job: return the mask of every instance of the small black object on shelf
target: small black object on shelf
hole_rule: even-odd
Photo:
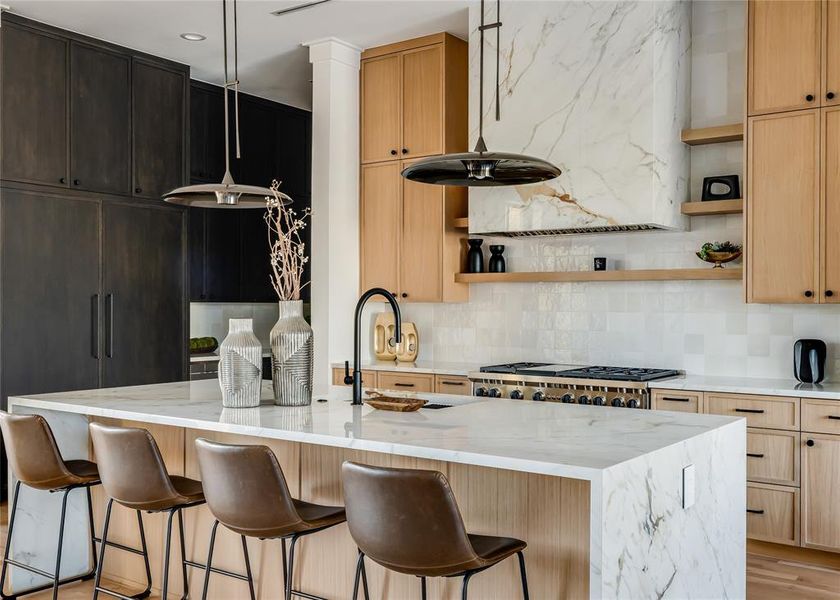
[[[484,268],[483,253],[480,247],[484,240],[476,238],[471,238],[467,240],[469,247],[467,255],[467,273],[480,273],[484,272]]]
[[[707,201],[739,199],[741,195],[738,175],[725,175],[720,176],[705,177],[703,180],[701,201]],[[714,191],[716,185],[725,187],[727,191],[721,192]]]
[[[826,345],[824,341],[817,339],[800,339],[795,343],[794,350],[794,373],[797,380],[804,383],[819,383],[824,379],[825,373],[825,363],[827,351]]]
[[[491,256],[489,260],[488,271],[492,273],[504,273],[506,269],[505,260],[503,254],[505,247],[504,245],[489,245]]]
[[[593,267],[594,271],[607,271],[607,257],[594,257],[593,263]]]

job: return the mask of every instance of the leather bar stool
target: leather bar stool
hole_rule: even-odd
[[[468,534],[466,530],[453,493],[445,476],[437,471],[375,467],[348,462],[342,464],[342,477],[349,530],[359,549],[353,595],[353,600],[357,597],[360,575],[364,584],[364,598],[369,599],[364,568],[365,555],[389,570],[420,577],[422,599],[426,599],[426,577],[463,577],[462,598],[467,599],[468,584],[472,576],[493,566],[515,554],[518,558],[524,599],[529,598],[524,556],[525,542],[514,538]]]
[[[285,599],[290,600],[293,595],[312,599],[323,600],[318,597],[292,588],[296,542],[301,538],[345,522],[345,508],[319,505],[295,499],[291,496],[280,465],[270,448],[260,445],[230,445],[197,438],[196,445],[198,460],[208,506],[215,519],[211,534],[202,600],[206,598],[216,533],[219,523],[241,536],[251,600],[255,599],[253,582],[250,578],[246,538],[281,539],[283,563]],[[286,539],[291,541],[287,563]]]
[[[0,410],[0,427],[10,467],[17,480],[14,487],[13,498],[0,578],[0,596],[5,599],[16,598],[23,595],[51,588],[53,599],[57,598],[59,585],[93,578],[96,568],[96,545],[90,487],[100,483],[96,464],[86,460],[63,460],[51,430],[45,419],[38,415],[13,415]],[[12,542],[20,488],[22,484],[37,490],[44,490],[54,493],[62,492],[62,501],[55,568],[53,574],[10,558],[10,547]],[[60,580],[60,573],[67,503],[69,492],[82,487],[86,491],[91,542],[92,570],[82,575]],[[3,592],[8,564],[52,580],[49,584],[38,586],[9,596]]]
[[[161,598],[167,597],[172,527],[173,517],[177,515],[178,521],[184,590],[183,599],[188,597],[187,566],[201,567],[205,566],[186,559],[183,520],[181,511],[186,508],[204,504],[204,498],[201,482],[179,476],[169,475],[157,445],[150,433],[144,429],[106,426],[98,423],[91,423],[89,427],[96,457],[98,462],[102,484],[109,497],[107,506],[93,596],[95,600],[100,592],[125,600],[148,597],[151,589],[152,581],[141,511],[168,513]],[[106,545],[115,545],[106,541],[114,501],[123,506],[137,512],[142,551],[135,551],[144,557],[147,582],[147,588],[142,592],[132,596],[127,596],[101,586],[102,571]]]

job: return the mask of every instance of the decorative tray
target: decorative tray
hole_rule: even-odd
[[[417,410],[427,404],[427,400],[414,397],[405,397],[385,395],[373,390],[365,392],[371,397],[364,399],[364,403],[376,409],[400,412],[412,412]]]

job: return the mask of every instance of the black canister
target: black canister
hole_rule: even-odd
[[[490,245],[489,247],[491,254],[488,265],[488,271],[492,273],[504,273],[506,268],[505,261],[503,254],[505,247],[504,245]]]
[[[794,373],[797,380],[804,383],[819,383],[825,378],[825,364],[827,351],[825,342],[817,339],[800,339],[795,343],[794,350]]]
[[[483,253],[480,247],[483,243],[483,239],[468,239],[469,249],[467,255],[467,272],[472,273],[480,273],[484,272],[484,268]]]

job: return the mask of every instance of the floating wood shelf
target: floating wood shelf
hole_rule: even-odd
[[[742,278],[742,268],[724,268],[716,269],[708,268],[668,269],[636,270],[594,271],[562,272],[520,272],[498,273],[461,273],[455,274],[455,281],[459,283],[497,283],[506,282],[510,283],[537,282],[586,282],[609,281],[659,281],[682,280],[738,280]]]
[[[734,199],[732,200],[700,201],[682,203],[681,208],[682,214],[689,216],[721,215],[742,213],[744,208],[744,203],[743,199]]]
[[[454,228],[459,229],[468,229],[468,217],[462,217],[460,218],[454,218],[453,223]]]
[[[681,132],[681,141],[689,145],[700,145],[711,144],[743,140],[744,132],[743,122],[734,124],[712,127],[693,129],[686,129]]]

